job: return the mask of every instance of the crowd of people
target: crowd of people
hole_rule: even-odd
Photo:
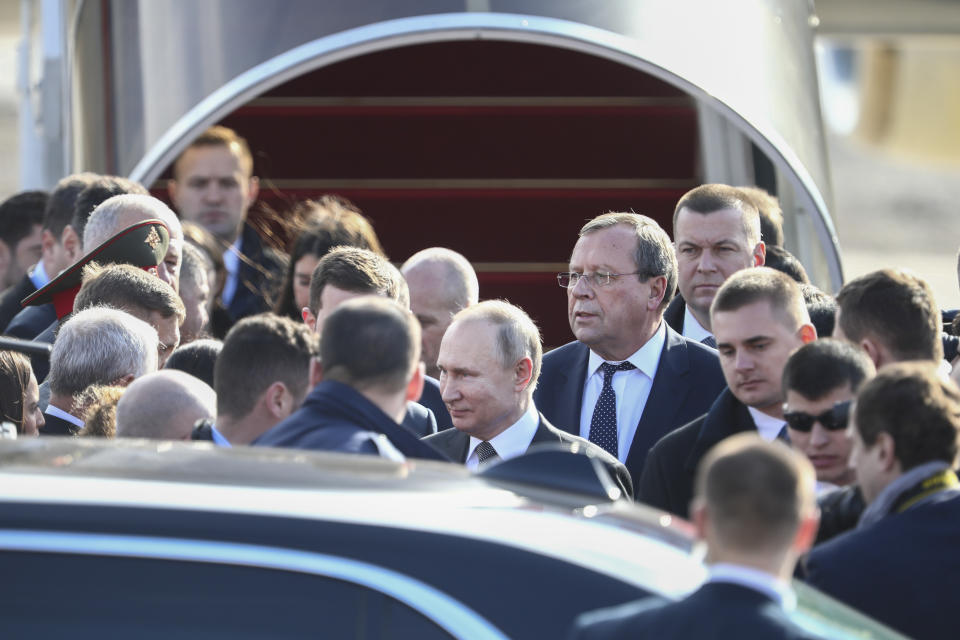
[[[811,637],[785,614],[795,600],[788,581],[794,575],[913,638],[950,636],[952,595],[960,585],[960,556],[952,545],[960,529],[951,514],[960,511],[960,484],[955,473],[960,410],[959,318],[938,308],[928,283],[906,269],[889,268],[855,278],[832,297],[811,284],[801,264],[785,248],[778,200],[760,189],[708,183],[688,191],[675,206],[672,238],[655,220],[635,213],[604,213],[589,220],[570,243],[569,270],[556,276],[567,297],[572,342],[544,353],[539,328],[523,309],[505,300],[485,300],[468,257],[443,247],[424,248],[397,267],[389,262],[371,224],[351,201],[332,195],[299,204],[287,218],[287,246],[253,226],[247,216],[259,193],[250,149],[233,130],[214,126],[193,142],[176,161],[167,189],[172,208],[129,179],[85,173],[64,177],[49,194],[33,190],[0,203],[0,333],[29,342],[6,341],[0,352],[0,419],[19,435],[210,441],[217,447],[268,446],[454,462],[475,470],[547,443],[598,459],[621,496],[691,520],[707,546],[710,577],[702,588],[680,603],[647,600],[581,616],[571,637]]]

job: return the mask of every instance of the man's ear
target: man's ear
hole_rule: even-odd
[[[57,243],[57,240],[49,229],[45,229],[42,231],[41,242],[42,257],[48,257]],[[49,274],[52,279],[57,274]]]
[[[316,332],[316,316],[310,311],[309,307],[303,307],[301,310],[301,316],[303,321],[306,325],[311,331]]]
[[[410,402],[417,402],[423,393],[425,378],[425,367],[422,361],[418,361],[411,378],[408,383],[405,395],[405,401]]]
[[[709,518],[705,501],[702,498],[696,497],[691,501],[690,508],[690,513],[691,521],[694,526],[697,540],[706,540],[706,531]]]
[[[876,447],[881,465],[884,471],[891,471],[898,463],[896,457],[895,444],[892,436],[884,430],[878,433],[874,446]]]
[[[113,381],[110,385],[111,386],[126,387],[133,382],[136,376],[133,374],[127,374]]]
[[[667,279],[665,276],[656,276],[651,278],[647,281],[650,287],[650,292],[647,304],[648,309],[655,310],[661,306],[666,291]]]
[[[283,419],[291,413],[292,395],[283,382],[278,381],[271,384],[264,393],[262,398],[263,404],[272,417],[279,419]]]
[[[753,252],[754,266],[764,266],[765,264],[766,249],[764,241],[760,241],[754,248]]]
[[[61,234],[61,244],[65,251],[68,258],[68,266],[72,264],[83,255],[82,238],[80,238],[76,231],[72,226],[68,224],[64,228]]]
[[[820,516],[819,509],[815,509],[813,513],[802,518],[794,538],[792,546],[793,551],[798,555],[805,553],[813,546],[819,526],[820,520]]]
[[[311,389],[321,382],[323,378],[323,367],[319,357],[315,357],[310,359],[309,383],[309,387]]]
[[[816,340],[818,336],[814,325],[808,323],[801,326],[799,330],[799,336],[802,344],[807,344]]]
[[[532,373],[533,369],[532,364],[532,359],[529,357],[524,357],[515,364],[515,390],[519,392],[527,389],[532,382]]]
[[[879,369],[884,363],[884,355],[879,345],[870,338],[864,337],[859,343],[860,348],[863,349],[873,362],[876,368]]]

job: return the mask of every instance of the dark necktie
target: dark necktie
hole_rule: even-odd
[[[590,423],[589,440],[601,447],[615,457],[618,457],[618,436],[617,425],[616,396],[612,386],[612,380],[615,372],[636,369],[631,363],[625,361],[618,364],[604,363],[600,366],[604,376],[602,389],[594,410]]]
[[[716,349],[717,345],[716,339],[712,336],[708,336],[701,340],[701,344],[703,344],[709,347]]]
[[[784,442],[789,445],[790,441],[788,430],[785,424],[778,433],[776,439]]]
[[[490,460],[496,460],[500,458],[494,447],[487,441],[482,441],[476,447],[475,452],[480,463],[484,463]]]

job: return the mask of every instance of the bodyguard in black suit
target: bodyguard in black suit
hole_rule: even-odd
[[[531,445],[542,442],[581,443],[586,453],[600,457],[625,495],[632,496],[632,482],[625,467],[600,447],[557,429],[537,410],[531,398],[541,365],[542,351],[539,330],[523,310],[503,301],[485,301],[461,310],[443,335],[438,356],[443,397],[449,408],[455,427],[424,439],[452,458],[473,470],[489,460],[514,458],[526,452]]]
[[[807,459],[785,447],[766,442],[752,434],[739,435],[714,448],[705,458],[698,472],[696,505],[693,519],[698,535],[707,545],[708,580],[700,589],[681,601],[671,602],[657,596],[579,616],[569,636],[570,640],[608,640],[684,638],[727,640],[732,638],[767,639],[808,639],[817,637],[789,619],[796,599],[788,584],[798,555],[810,547],[817,525],[814,495],[815,475]]]
[[[15,285],[4,292],[0,297],[0,333],[4,333],[11,320],[20,312],[22,308],[20,304],[21,300],[33,293],[38,288],[28,273]]]
[[[48,411],[44,412],[44,426],[39,429],[40,435],[47,436],[72,436],[77,435],[82,428],[82,426],[62,417],[56,413],[56,409],[54,407],[54,413],[50,413],[50,407],[48,407]]]
[[[637,500],[686,517],[691,499],[694,472],[706,451],[725,438],[742,431],[757,431],[766,440],[785,439],[786,425],[783,416],[782,372],[788,358],[794,350],[816,338],[798,285],[784,274],[765,267],[739,271],[729,278],[717,293],[711,311],[712,323],[718,342],[720,362],[728,387],[711,406],[707,414],[661,439],[650,451],[646,465],[638,483]]]
[[[807,580],[817,588],[910,637],[921,640],[957,637],[956,608],[960,582],[960,482],[951,467],[957,453],[957,437],[960,430],[960,391],[951,383],[940,379],[933,363],[888,364],[860,390],[852,419],[854,443],[852,461],[867,506],[856,528],[813,549],[806,562]]]
[[[560,285],[567,288],[569,324],[577,340],[549,353],[543,358],[543,372],[533,400],[549,421],[565,431],[591,440],[626,464],[636,483],[641,474],[649,448],[662,436],[706,412],[725,384],[714,350],[679,336],[663,322],[663,312],[677,285],[677,261],[667,234],[651,219],[632,213],[601,215],[584,226],[572,254],[569,273],[560,274]]]

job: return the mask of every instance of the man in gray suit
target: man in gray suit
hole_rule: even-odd
[[[450,412],[455,429],[445,430],[424,439],[451,458],[475,470],[484,463],[521,456],[532,445],[543,443],[578,443],[585,453],[600,458],[623,493],[632,497],[632,482],[625,466],[598,446],[554,427],[536,408],[532,398],[541,366],[542,350],[540,332],[524,310],[503,301],[484,301],[459,312],[444,335],[440,347],[438,361],[442,397]]]

